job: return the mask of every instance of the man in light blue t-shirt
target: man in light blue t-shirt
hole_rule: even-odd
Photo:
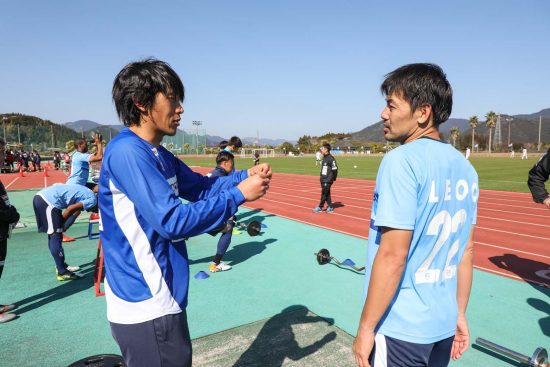
[[[75,140],[75,146],[76,152],[72,155],[71,170],[71,174],[67,179],[66,184],[75,184],[84,185],[91,189],[95,186],[95,184],[87,185],[89,173],[89,164],[92,162],[101,161],[103,158],[103,148],[100,134],[95,134],[94,143],[98,148],[94,154],[88,153],[88,142],[84,139],[79,139]]]
[[[469,162],[452,146],[440,140],[439,125],[447,120],[452,110],[452,89],[441,68],[432,64],[410,64],[399,68],[387,75],[381,87],[386,99],[386,106],[382,113],[385,139],[403,144],[384,157],[378,172],[372,207],[366,268],[365,302],[353,349],[358,366],[446,366],[451,357],[456,361],[466,350],[469,343],[469,333],[465,315],[472,282],[473,256],[472,234],[476,220],[479,191],[477,174]]]

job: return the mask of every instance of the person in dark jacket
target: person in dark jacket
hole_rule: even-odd
[[[20,217],[19,214],[14,206],[10,204],[9,198],[6,190],[2,182],[0,180],[0,278],[2,274],[7,253],[7,241],[14,225],[18,222]],[[4,323],[12,320],[17,317],[15,314],[7,312],[14,310],[16,306],[12,304],[10,305],[0,305],[0,323]],[[4,161],[5,149],[5,141],[0,138],[0,161]]]
[[[528,179],[528,185],[533,197],[533,200],[538,203],[542,203],[543,204],[550,209],[550,196],[545,186],[545,182],[549,179],[550,173],[550,148],[546,154],[541,157],[541,158],[529,172]]]
[[[321,194],[321,198],[318,207],[314,208],[313,212],[317,213],[322,211],[326,201],[327,205],[326,213],[332,213],[334,210],[332,206],[331,191],[331,187],[337,177],[338,167],[335,158],[330,154],[331,146],[329,143],[325,143],[321,146],[320,150],[323,155],[323,159],[321,164],[320,181],[322,190]]]
[[[228,271],[233,267],[221,261],[223,256],[226,252],[231,242],[233,229],[234,225],[234,221],[231,219],[226,222],[225,227],[218,242],[217,247],[216,254],[212,262],[210,263],[209,268],[210,272]],[[206,175],[209,177],[219,177],[228,176],[233,171],[234,163],[234,155],[224,149],[217,154],[216,161],[217,167]]]

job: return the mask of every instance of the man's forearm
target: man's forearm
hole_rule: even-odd
[[[471,235],[469,241],[458,268],[457,281],[457,299],[458,311],[459,315],[465,315],[466,310],[470,295],[472,283],[473,275],[473,239]]]
[[[367,298],[361,316],[361,320],[359,326],[359,330],[364,329],[369,332],[373,332],[394,297],[401,279],[405,266],[405,259],[397,258],[391,254],[378,253],[374,261],[369,285]]]

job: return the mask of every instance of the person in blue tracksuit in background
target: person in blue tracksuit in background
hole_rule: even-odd
[[[103,160],[99,183],[100,235],[104,253],[107,314],[113,336],[121,350],[126,366],[191,366],[191,346],[186,311],[189,282],[189,267],[185,238],[202,234],[217,228],[231,217],[242,203],[263,197],[269,187],[271,168],[266,163],[247,170],[238,171],[227,177],[207,177],[193,171],[161,145],[163,136],[175,136],[183,112],[184,88],[178,74],[166,63],[152,58],[127,64],[115,78],[112,91],[114,103],[119,117],[126,127],[110,143]]]
[[[217,244],[217,249],[216,254],[212,262],[210,263],[209,268],[210,272],[226,271],[231,269],[231,266],[221,261],[223,256],[226,252],[231,242],[233,229],[234,225],[234,221],[231,219],[225,223],[226,225]],[[217,167],[206,175],[209,177],[221,177],[228,176],[232,172],[234,165],[234,155],[224,149],[217,154],[216,161]]]

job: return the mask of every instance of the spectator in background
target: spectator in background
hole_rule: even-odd
[[[323,157],[323,155],[320,150],[317,150],[316,154],[315,152],[316,162],[316,166],[320,165],[322,161]]]
[[[21,151],[21,158],[24,168],[25,171],[29,171],[29,161],[30,157],[28,152],[24,151]]]
[[[33,153],[33,165],[34,167],[33,171],[41,171],[41,157],[37,150],[34,150]]]
[[[61,166],[61,156],[59,151],[55,151],[53,157],[53,159],[55,170],[59,170]]]
[[[320,150],[323,155],[322,166],[321,164],[320,180],[322,189],[320,202],[318,207],[314,208],[312,212],[318,213],[322,211],[326,201],[327,205],[326,213],[332,213],[334,210],[332,206],[331,191],[331,187],[334,182],[337,178],[338,169],[335,158],[330,154],[331,149],[331,145],[329,143],[325,143],[321,146]]]
[[[260,156],[259,152],[256,151],[254,154],[254,165],[256,165],[260,164]]]
[[[529,172],[528,179],[528,185],[533,197],[534,202],[545,204],[543,205],[550,209],[550,197],[548,191],[546,190],[545,183],[549,179],[550,173],[550,148],[541,158]]]
[[[467,146],[465,154],[465,158],[468,160],[470,156],[471,152],[470,148],[468,147]]]
[[[6,165],[8,165],[9,166],[11,171],[13,172],[14,171],[14,167],[15,157],[12,151],[10,150],[8,150],[6,154],[6,159],[5,157]]]
[[[526,160],[528,159],[527,150],[528,149],[524,148],[523,147],[522,152],[521,160]]]
[[[7,254],[7,241],[10,236],[11,230],[18,221],[20,217],[15,207],[10,202],[5,188],[2,182],[0,180],[0,279],[2,274]],[[7,305],[0,305],[0,323],[4,323],[12,320],[17,317],[15,314],[7,312],[14,310],[16,306],[12,304]],[[0,161],[4,161],[5,147],[5,141],[0,138]]]

